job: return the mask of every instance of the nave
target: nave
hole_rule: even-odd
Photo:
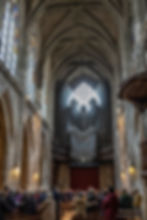
[[[72,220],[82,213],[82,217],[91,220],[98,218],[106,220],[127,219],[127,218],[147,220],[147,100],[147,0],[141,0],[10,0],[0,0],[0,220],[26,219],[49,220]],[[88,212],[88,205],[95,206],[95,210],[90,216]],[[78,201],[83,204],[81,209],[77,206]]]

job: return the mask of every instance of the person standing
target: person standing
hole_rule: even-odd
[[[119,203],[117,196],[115,193],[114,189],[112,188],[114,187],[111,187],[110,186],[109,191],[105,198],[104,198],[102,206],[104,215],[104,220],[116,220],[117,218],[118,209]]]
[[[137,189],[135,191],[134,189],[133,196],[133,203],[134,215],[134,219],[136,220],[140,220],[142,216],[141,208],[142,204],[142,196]]]
[[[55,207],[55,201],[53,199],[51,194],[48,194],[44,201],[43,200],[39,206],[39,209],[38,209],[40,216],[40,218],[38,219],[42,220],[46,220],[50,219],[55,220],[55,210],[56,212]]]
[[[87,202],[86,206],[88,218],[90,220],[96,220],[98,219],[99,211],[99,207],[97,195],[94,189],[92,188],[91,187],[88,191],[87,195],[87,199],[86,204]]]
[[[60,213],[61,215],[60,210],[61,212],[60,208],[60,204],[63,199],[63,196],[59,189],[60,188],[54,188],[53,193],[53,198],[55,202],[55,211],[56,215],[55,219],[58,220],[60,219]]]
[[[133,206],[133,199],[131,194],[126,191],[128,190],[123,189],[121,194],[119,204],[120,202],[120,208],[123,210],[131,210]]]
[[[77,196],[75,198],[73,202],[74,207],[75,211],[73,217],[72,215],[72,220],[85,220],[87,219],[86,208],[86,200],[84,194],[81,192],[79,192]]]

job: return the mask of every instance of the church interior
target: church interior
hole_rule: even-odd
[[[142,200],[137,208],[139,218],[123,218],[132,220],[136,219],[147,220],[147,79],[147,0],[0,0],[0,193],[15,193],[15,204],[17,208],[21,203],[20,198],[23,193],[31,195],[35,192],[35,198],[46,198],[44,194],[39,197],[38,192],[45,192],[48,196],[47,217],[30,217],[28,213],[23,217],[17,213],[8,214],[8,220],[13,219],[22,220],[20,219],[69,220],[75,217],[68,215],[70,211],[68,198],[68,205],[61,201],[61,194],[73,194],[81,192],[80,198],[89,191],[102,192],[112,186],[118,194],[125,189],[130,194],[137,190]],[[0,220],[7,219],[7,214],[3,213],[1,194],[0,196]],[[88,220],[104,219],[96,217],[88,217]],[[114,220],[122,218],[110,217],[105,220]]]

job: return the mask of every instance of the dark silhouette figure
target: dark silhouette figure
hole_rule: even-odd
[[[117,218],[118,207],[119,205],[118,199],[115,193],[113,188],[111,187],[109,190],[109,191],[108,195],[104,198],[103,205],[104,216],[104,220],[116,220]]]

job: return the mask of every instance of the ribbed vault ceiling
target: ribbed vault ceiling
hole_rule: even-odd
[[[92,73],[103,73],[111,79],[119,68],[119,60],[120,56],[119,47],[120,32],[122,21],[123,23],[124,10],[126,10],[127,0],[124,1],[120,0],[43,0],[32,0],[30,5],[30,0],[28,0],[27,9],[29,13],[28,19],[33,21],[34,18],[38,16],[39,18],[42,37],[42,60],[47,56],[51,58],[52,71],[55,77],[60,77],[66,74],[70,74],[83,66],[88,68]]]

